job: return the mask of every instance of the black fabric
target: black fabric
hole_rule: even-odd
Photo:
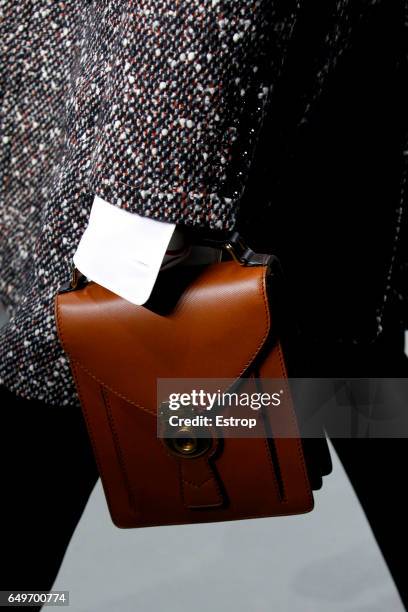
[[[408,312],[404,300],[407,284],[406,158],[400,152],[406,148],[408,109],[406,37],[402,4],[384,1],[364,9],[361,2],[353,3],[349,17],[338,29],[337,35],[348,40],[339,54],[328,49],[334,26],[328,2],[305,3],[292,38],[280,81],[276,85],[269,113],[260,137],[255,159],[245,193],[238,226],[253,248],[275,253],[280,259],[292,292],[297,318],[305,336],[317,340],[368,343],[395,317],[405,326]],[[314,78],[318,66],[319,79]]]
[[[406,610],[408,610],[408,589],[406,569],[406,551],[408,543],[408,537],[406,525],[406,501],[405,482],[406,460],[408,449],[408,439],[332,439],[336,451],[343,465],[370,524],[371,528],[397,587]]]
[[[1,421],[0,467],[0,483],[2,494],[0,517],[1,565],[0,580],[0,590],[26,591],[51,589],[70,539],[98,477],[97,471],[81,412],[76,407],[61,407],[57,410],[53,407],[37,401],[29,401],[16,397],[1,386],[0,391]]]
[[[361,504],[379,546],[395,582],[405,607],[408,611],[408,584],[406,578],[406,566],[405,553],[408,543],[408,536],[406,528],[405,479],[405,471],[408,443],[408,439],[352,439],[331,437],[332,442]],[[312,344],[299,340],[297,346],[292,345],[292,375],[306,377],[342,377],[346,378],[371,377],[408,378],[408,359],[404,352],[404,334],[398,331],[385,335],[381,335],[378,340],[367,346],[360,344],[346,346],[342,344],[333,345],[329,342]],[[319,476],[330,472],[330,460],[323,439],[305,439],[306,457],[317,485]],[[325,428],[330,436],[330,423],[321,423]]]

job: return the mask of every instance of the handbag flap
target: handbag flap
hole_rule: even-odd
[[[264,345],[270,331],[270,316],[266,288],[267,266],[240,266],[233,260],[192,269],[185,267],[187,278],[185,287],[176,284],[183,278],[182,267],[160,274],[152,300],[144,306],[136,306],[92,281],[79,289],[59,294],[56,299],[56,318],[60,339],[69,358],[102,385],[129,402],[151,413],[156,414],[156,387],[158,378],[238,378],[247,370]]]

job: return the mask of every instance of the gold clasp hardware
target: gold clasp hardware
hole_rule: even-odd
[[[241,258],[246,248],[246,246],[241,239],[239,239],[233,243],[229,241],[224,244],[225,248],[236,262],[244,267],[245,261]],[[240,252],[238,252],[237,247],[239,247]]]
[[[205,428],[208,433],[208,438],[197,434],[201,431],[193,426],[184,424],[175,429],[168,424],[168,417],[169,403],[166,401],[161,403],[160,412],[160,416],[164,421],[164,433],[162,441],[173,456],[180,458],[197,458],[209,452],[213,446],[213,438],[209,427]],[[195,413],[191,411],[191,406],[187,406],[182,408],[178,415],[181,417],[193,417]]]
[[[198,446],[197,439],[194,435],[190,428],[186,427],[181,427],[177,432],[176,436],[172,440],[173,450],[178,453],[185,456],[191,456],[195,454],[197,450]]]
[[[195,435],[194,430],[189,427],[182,427],[174,433],[172,437],[162,439],[172,454],[179,457],[188,458],[196,458],[201,456],[208,452],[212,448],[213,442],[211,437],[207,438],[202,438]]]

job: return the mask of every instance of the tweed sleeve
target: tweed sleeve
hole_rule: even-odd
[[[110,19],[111,28],[106,42],[109,61],[101,108],[98,133],[92,157],[91,185],[94,192],[111,203],[131,211],[160,220],[215,229],[227,230],[233,228],[256,135],[260,125],[271,85],[270,45],[277,30],[283,33],[282,23],[290,23],[290,10],[283,21],[276,16],[268,0],[140,0],[123,3],[127,7]]]

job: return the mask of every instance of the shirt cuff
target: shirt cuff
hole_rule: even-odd
[[[88,225],[81,239],[74,257],[74,264],[87,278],[94,281],[127,300],[137,305],[142,305],[149,299],[171,238],[175,229],[175,224],[166,223],[138,215],[112,205],[95,195]]]

